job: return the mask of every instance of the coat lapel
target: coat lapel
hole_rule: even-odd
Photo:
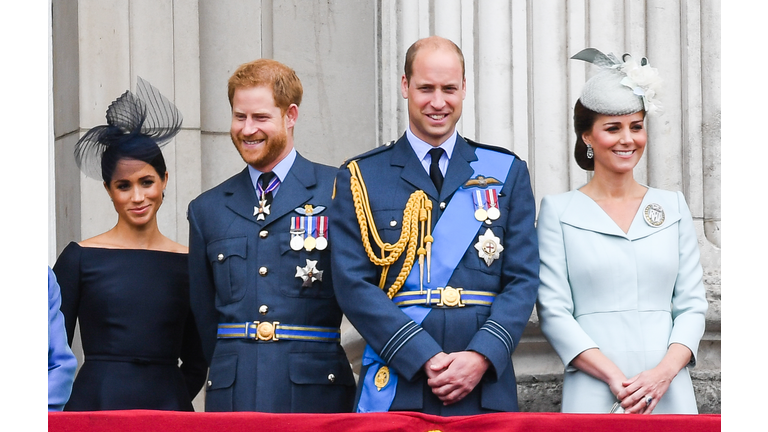
[[[256,223],[256,216],[253,216],[254,211],[254,207],[258,205],[258,198],[252,184],[250,175],[247,167],[237,175],[230,184],[229,188],[225,190],[226,200],[225,204],[227,208],[246,219]]]
[[[302,206],[314,196],[311,188],[315,186],[317,182],[313,165],[306,159],[297,153],[296,158],[285,179],[281,184],[271,206],[271,211],[264,221],[265,226],[297,208]]]
[[[416,188],[422,190],[431,198],[437,200],[438,196],[437,190],[416,155],[404,134],[398,141],[392,151],[394,152],[391,159],[391,166],[401,167],[401,178]]]
[[[229,189],[224,192],[227,196],[226,207],[246,219],[255,223],[260,226],[265,226],[306,203],[315,195],[310,190],[317,182],[313,165],[308,160],[297,154],[295,161],[284,180],[281,184],[270,208],[270,214],[262,221],[258,221],[254,215],[254,207],[258,206],[258,198],[247,167],[235,177]]]
[[[675,202],[671,202],[666,196],[655,189],[649,188],[635,216],[628,232],[625,234],[613,220],[596,202],[580,191],[573,191],[573,198],[567,206],[561,218],[562,222],[580,229],[588,230],[604,234],[627,238],[629,240],[636,240],[651,235],[664,229],[677,222],[681,218]],[[650,203],[657,203],[663,207],[665,214],[664,223],[658,227],[654,227],[645,222],[644,210]]]
[[[677,193],[665,193],[657,189],[649,188],[640,206],[627,235],[630,240],[636,240],[651,235],[664,229],[674,224],[682,218],[678,208]],[[658,227],[649,225],[645,219],[645,208],[652,204],[656,204],[660,205],[664,213],[664,222]]]
[[[396,144],[390,165],[401,167],[401,178],[416,188],[422,190],[433,200],[444,200],[451,195],[471,177],[473,170],[469,164],[477,159],[473,149],[461,136],[457,135],[457,140],[446,173],[442,189],[439,195],[432,181],[407,140],[404,134]]]
[[[455,192],[460,187],[470,179],[474,171],[470,164],[478,159],[472,147],[458,134],[457,139],[448,167],[439,199],[444,200]]]

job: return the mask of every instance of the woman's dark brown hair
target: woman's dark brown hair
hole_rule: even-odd
[[[579,167],[587,171],[594,171],[594,159],[587,158],[587,147],[582,137],[583,134],[591,130],[596,120],[598,113],[587,108],[578,99],[574,107],[574,128],[576,135],[576,141],[574,149],[574,157]]]

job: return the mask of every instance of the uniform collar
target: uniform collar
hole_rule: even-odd
[[[281,183],[284,183],[289,171],[294,163],[297,153],[295,148],[292,148],[289,154],[273,168],[272,172],[277,176]],[[254,168],[250,165],[248,165],[248,169],[254,190],[258,190],[258,180],[262,172]],[[276,195],[277,189],[272,193]]]
[[[406,131],[406,136],[419,161],[423,161],[427,156],[429,151],[436,147],[427,143],[419,138],[414,134],[409,126]],[[445,141],[438,146],[444,150],[448,160],[450,160],[454,149],[458,134],[454,128],[452,135]]]

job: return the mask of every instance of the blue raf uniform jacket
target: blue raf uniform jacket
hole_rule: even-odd
[[[350,189],[350,171],[344,166],[338,173],[331,228],[334,234],[333,265],[336,294],[343,311],[369,345],[398,375],[396,394],[389,410],[409,410],[441,415],[469,415],[486,412],[518,410],[515,375],[510,358],[530,317],[537,293],[539,262],[537,239],[534,226],[535,204],[526,163],[515,157],[499,196],[501,217],[489,224],[483,223],[470,244],[453,244],[451,238],[436,238],[432,248],[460,248],[465,251],[449,280],[448,286],[497,294],[491,307],[477,305],[452,308],[433,308],[420,325],[416,325],[378,286],[381,269],[370,261],[363,247]],[[453,194],[473,176],[470,163],[476,160],[475,150],[479,147],[510,153],[500,148],[471,143],[458,136],[439,197],[432,182],[404,136],[392,145],[378,148],[356,158],[367,189],[374,221],[384,242],[395,244],[401,232],[403,212],[410,195],[416,190],[423,190],[433,202],[433,224],[437,223],[442,213],[441,202],[449,205]],[[432,392],[422,368],[425,362],[441,351],[448,353],[471,349],[485,356],[492,364],[479,384],[464,400],[445,407]],[[489,227],[505,249],[489,267],[480,256],[474,245]],[[389,269],[385,289],[392,284],[402,266],[403,257]],[[367,372],[365,365],[360,372],[361,383]],[[475,212],[471,206],[464,211]]]
[[[319,215],[334,219],[329,209],[335,172],[333,168],[313,163],[298,155],[275,196],[270,213],[262,222],[253,213],[258,200],[247,168],[194,200],[189,204],[190,244],[189,260],[191,304],[210,369],[206,392],[206,411],[252,411],[281,413],[300,412],[351,412],[354,395],[354,377],[344,351],[339,342],[323,342],[292,340],[223,339],[217,337],[218,325],[257,322],[279,323],[284,326],[318,326],[338,329],[343,316],[334,296],[330,258],[334,232],[328,232],[329,246],[323,251],[291,250],[290,245],[291,216],[302,216],[295,210],[308,204],[327,207]],[[323,271],[322,278],[303,287],[303,279],[296,276],[298,267],[305,268],[308,260],[316,261],[316,269]]]

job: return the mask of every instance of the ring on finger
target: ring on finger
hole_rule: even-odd
[[[651,403],[653,399],[652,397],[648,396],[645,400],[646,406],[649,406]]]

